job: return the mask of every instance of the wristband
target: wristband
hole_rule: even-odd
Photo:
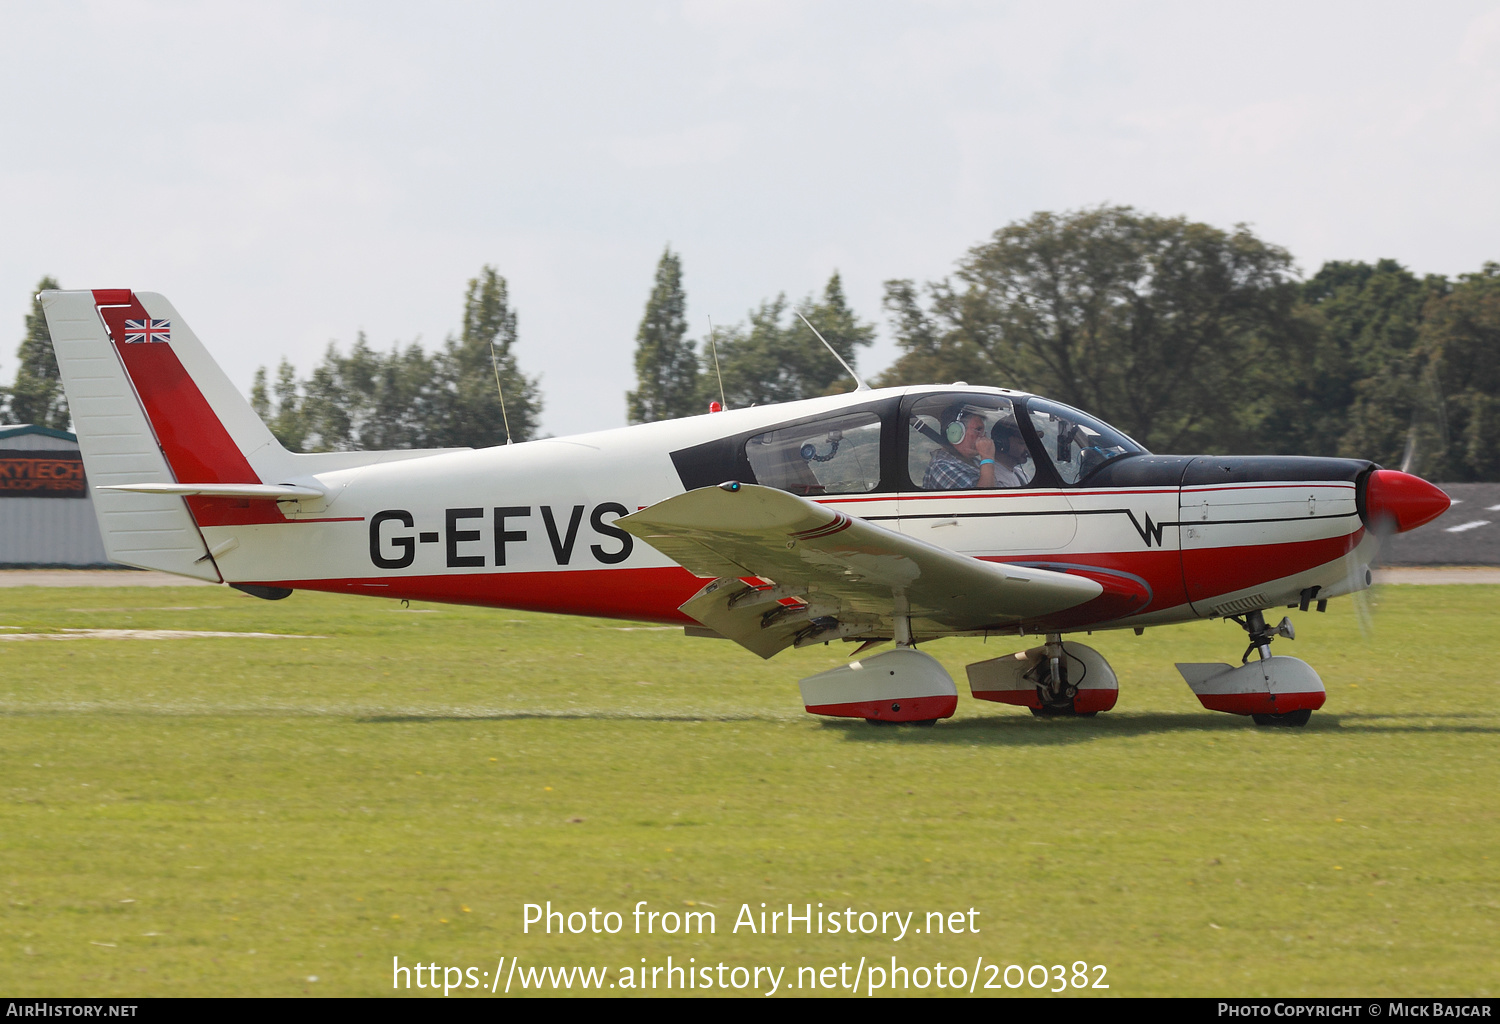
[[[986,465],[994,464],[995,460],[991,459],[980,459],[979,465],[982,467]]]

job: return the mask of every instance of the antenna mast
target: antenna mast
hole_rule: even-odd
[[[721,394],[721,408],[727,409],[727,401],[725,395],[719,363],[717,356],[714,332],[711,316],[708,316],[708,321],[710,329],[710,339],[716,374]]]
[[[799,310],[797,315],[834,356],[857,384],[856,391],[871,390],[868,386],[839,354],[806,318]]]
[[[498,358],[495,351],[495,345],[492,339],[489,346],[491,354],[499,398],[502,409],[502,413],[506,434],[506,445],[512,444],[513,440],[508,423],[508,414],[505,406],[498,367]]]

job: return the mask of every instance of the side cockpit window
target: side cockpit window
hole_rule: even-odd
[[[1144,449],[1127,436],[1095,418],[1059,403],[1033,398],[1028,405],[1030,418],[1047,456],[1064,484],[1076,484],[1107,462],[1125,455],[1143,453]]]
[[[928,396],[917,400],[910,409],[907,467],[913,486],[926,490],[992,489],[1025,487],[1035,478],[1035,466],[1019,424],[1017,406],[1008,396],[948,394]]]
[[[793,426],[778,428],[752,436],[745,442],[744,453],[758,483],[804,496],[863,493],[875,490],[880,482],[881,419],[874,411],[856,410]]]

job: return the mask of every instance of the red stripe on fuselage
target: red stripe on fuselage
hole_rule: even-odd
[[[497,573],[252,581],[257,585],[534,611],[683,624],[695,622],[677,609],[708,582],[679,567],[501,572]],[[1128,573],[1143,578],[1152,589],[1152,600],[1143,607],[1124,584],[1080,607],[1066,610],[1032,624],[1077,631],[1124,617],[1188,604],[1178,550],[1078,554],[1059,557],[1057,552],[989,557],[985,561],[1056,565],[1059,571],[1073,570],[1085,575],[1090,567]],[[1212,567],[1204,579],[1197,581],[1198,601],[1302,572],[1337,559],[1357,545],[1362,530],[1347,537],[1283,544],[1197,550]]]
[[[256,581],[256,585],[332,592],[374,595],[393,598],[679,624],[697,624],[677,609],[709,582],[678,567],[577,570],[310,580]]]
[[[1287,543],[1203,548],[1190,548],[1182,550],[1182,570],[1189,600],[1196,603],[1235,591],[1252,588],[1267,582],[1301,573],[1341,558],[1358,546],[1364,535],[1364,527],[1343,536]]]

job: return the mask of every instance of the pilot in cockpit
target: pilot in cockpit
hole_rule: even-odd
[[[995,488],[995,443],[986,433],[984,412],[959,403],[946,409],[941,418],[941,428],[948,445],[935,449],[923,480],[923,488],[937,490],[983,488]]]
[[[1034,474],[1024,469],[1029,457],[1028,449],[1014,422],[1001,417],[987,430],[987,418],[997,411],[958,403],[945,409],[940,419],[942,435],[947,444],[934,450],[923,478],[923,488],[932,490],[977,489],[1024,486]]]

